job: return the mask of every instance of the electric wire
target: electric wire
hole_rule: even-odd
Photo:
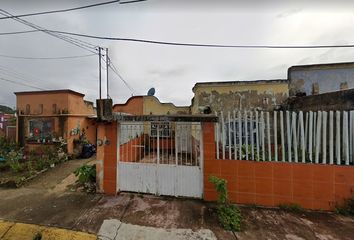
[[[40,82],[42,83],[46,81],[39,79],[38,78],[38,77],[28,74],[25,74],[17,71],[8,67],[6,67],[2,65],[0,65],[0,72],[1,72],[6,75],[12,78],[15,78],[26,82],[30,80],[36,82]]]
[[[0,80],[3,81],[9,82],[15,84],[28,87],[40,90],[47,90],[36,86],[35,86],[20,82],[12,80],[6,78],[0,77]]]
[[[47,14],[60,13],[83,9],[106,5],[115,3],[124,4],[134,3],[146,1],[148,0],[137,0],[122,2],[119,1],[121,0],[114,0],[112,1],[104,2],[100,3],[96,3],[94,4],[77,7],[64,9],[48,11],[32,13],[22,14],[14,16],[10,16],[0,17],[0,20],[5,19],[20,17],[25,17],[41,15]]]
[[[96,49],[93,47],[86,46],[91,44],[87,43],[86,44],[88,45],[84,45],[81,43],[83,42],[82,40],[78,40],[71,37],[63,36],[62,34],[58,33],[54,34],[56,33],[51,32],[44,28],[32,23],[17,17],[2,9],[0,9],[0,14],[4,15],[5,16],[13,16],[13,18],[12,19],[23,24],[35,29],[46,33],[54,37],[58,38],[74,45],[92,53],[97,53],[91,49]]]
[[[5,58],[16,59],[33,60],[54,60],[69,59],[86,58],[84,57],[96,56],[96,54],[79,55],[75,56],[69,56],[51,57],[32,57],[16,56],[6,55],[0,54],[0,57]]]

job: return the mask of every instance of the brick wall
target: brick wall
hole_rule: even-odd
[[[208,180],[209,176],[212,175],[226,179],[229,192],[229,197],[232,202],[244,204],[254,204],[266,206],[276,206],[282,203],[299,203],[303,208],[314,209],[332,210],[335,206],[335,202],[340,202],[344,199],[350,197],[354,190],[354,166],[348,166],[325,165],[315,164],[288,163],[276,162],[261,162],[241,160],[216,160],[215,155],[214,128],[213,123],[203,123],[204,153],[204,199],[208,201],[213,201],[217,199],[217,196],[213,186]]]

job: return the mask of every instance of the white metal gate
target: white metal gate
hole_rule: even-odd
[[[202,168],[203,164],[202,155],[202,146],[201,127],[200,123],[182,122],[158,122],[119,122],[118,133],[119,138],[118,145],[118,186],[120,191],[129,191],[155,194],[159,195],[182,196],[187,197],[202,198],[203,190],[203,175]]]

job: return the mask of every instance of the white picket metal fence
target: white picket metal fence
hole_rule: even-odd
[[[268,161],[298,162],[305,163],[349,165],[353,165],[354,149],[354,111],[319,111],[315,112],[275,111],[271,112],[257,111],[235,111],[226,113],[220,112],[215,114],[220,118],[215,128],[216,154],[217,159],[226,159]]]

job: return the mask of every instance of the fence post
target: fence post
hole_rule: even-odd
[[[300,139],[301,149],[302,163],[305,163],[306,159],[305,161],[305,141],[304,137],[305,135],[304,130],[304,126],[303,113],[301,110],[299,113],[299,123]]]
[[[274,118],[274,125],[273,123],[274,130],[273,128],[274,134],[274,157],[275,161],[278,161],[278,147],[277,130],[277,112],[275,111],[273,112]]]
[[[327,159],[327,112],[323,111],[322,115],[323,119],[323,136],[322,153],[322,163],[325,164],[326,164],[327,160],[326,157]]]
[[[340,165],[341,163],[341,157],[340,140],[340,112],[338,111],[336,111],[336,156],[337,164]]]
[[[222,124],[221,122],[222,127],[221,125],[222,135],[222,159],[225,159],[225,129],[224,116],[222,110],[221,112],[221,116]]]
[[[284,130],[284,116],[283,111],[280,111],[280,119],[281,135],[281,139],[282,155],[282,161],[285,162],[285,145]]]
[[[250,133],[251,149],[251,156],[252,160],[255,160],[254,155],[254,132],[253,134],[254,128],[253,130],[254,124],[253,117],[253,113],[254,112],[250,111],[250,120],[251,118],[250,125]]]
[[[309,159],[311,163],[313,162],[313,158],[312,154],[313,146],[312,147],[313,141],[313,136],[312,138],[313,130],[313,113],[314,112],[310,111],[309,116],[309,128],[308,130],[309,134],[308,143],[309,141],[308,149],[309,155]]]
[[[248,128],[247,124],[248,126],[247,121],[248,121],[247,116],[247,112],[245,109],[244,115],[245,113],[244,117],[245,117],[244,121],[245,137],[245,146],[246,156],[246,160],[248,160]]]
[[[315,163],[319,163],[319,157],[321,145],[321,125],[322,115],[321,111],[318,111],[317,116],[317,122],[316,133],[316,137],[315,158]]]
[[[261,111],[261,135],[260,133],[261,137],[262,151],[262,161],[265,161],[265,138],[264,140],[265,135],[264,130],[265,132],[264,121],[264,113],[265,112]]]
[[[236,113],[234,109],[233,114],[233,130],[234,136],[233,134],[234,142],[234,159],[237,159],[237,151],[236,136]]]
[[[242,118],[241,113],[241,111],[238,111],[238,122],[239,138],[239,156],[240,158],[238,159],[242,160],[242,127],[241,116]]]
[[[292,146],[291,141],[291,137],[290,120],[290,112],[288,111],[286,111],[286,117],[287,133],[287,142],[288,146],[287,144],[288,154],[288,161],[291,162],[292,162],[292,158],[291,160],[292,155],[291,150]]]
[[[228,111],[228,136],[229,152],[229,159],[232,159],[231,152],[231,122],[230,111]]]
[[[329,160],[330,164],[333,164],[334,160],[334,153],[333,149],[334,147],[334,143],[333,136],[334,138],[333,131],[334,127],[333,126],[333,118],[334,116],[333,111],[330,111],[329,114]]]
[[[258,111],[255,112],[256,116],[256,151],[257,157],[256,157],[257,159],[255,160],[259,161],[260,155],[259,140],[259,123],[258,119],[259,121]]]
[[[270,115],[269,111],[266,112],[267,122],[267,135],[268,151],[268,159],[269,161],[273,160],[271,158],[271,145],[270,130]]]
[[[295,162],[298,162],[298,144],[297,139],[296,122],[296,118],[297,116],[296,112],[292,112],[292,128],[293,138],[293,142],[294,158]]]
[[[220,122],[219,118],[216,124],[216,147],[217,159],[220,159],[219,146],[219,130],[220,132],[219,127],[219,120]],[[218,117],[217,111],[216,113],[215,111],[215,115]]]
[[[345,165],[349,165],[349,156],[348,139],[348,113],[349,112],[345,111],[343,113],[343,156],[345,161]]]

